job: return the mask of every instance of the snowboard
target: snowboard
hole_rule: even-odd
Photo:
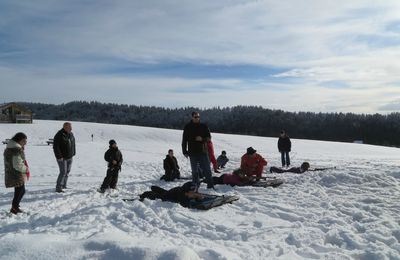
[[[277,187],[284,183],[283,180],[279,179],[268,179],[260,181],[251,184],[251,186],[258,187]]]
[[[189,208],[194,208],[202,210],[206,210],[223,205],[228,203],[232,203],[234,201],[239,200],[239,196],[233,196],[221,195],[223,196],[204,194],[200,194],[204,196],[204,200],[191,200],[190,203]]]

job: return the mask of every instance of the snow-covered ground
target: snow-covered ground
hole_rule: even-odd
[[[162,162],[169,148],[174,149],[184,176],[190,176],[189,163],[182,155],[180,146],[182,131],[130,126],[73,122],[73,129],[77,142],[77,155],[74,160],[69,182],[70,189],[64,194],[54,193],[58,169],[51,147],[44,143],[62,127],[61,121],[36,121],[31,125],[0,124],[0,139],[5,140],[20,130],[28,135],[26,154],[31,170],[32,178],[27,184],[27,191],[20,206],[30,214],[8,216],[14,190],[0,187],[0,259],[239,259],[400,259],[400,149],[367,145],[293,139],[292,165],[298,165],[305,160],[315,167],[337,166],[338,168],[322,172],[313,172],[302,175],[289,174],[279,175],[286,182],[278,188],[265,188],[218,186],[214,193],[239,195],[240,200],[208,211],[202,211],[184,208],[177,204],[159,201],[125,202],[120,198],[129,198],[148,190],[151,185],[158,185],[168,189],[184,182],[166,183],[158,179],[163,173]],[[248,146],[252,146],[269,161],[268,168],[272,165],[279,166],[280,156],[276,147],[277,138],[268,138],[232,135],[213,134],[216,155],[225,149],[230,159],[225,172],[229,172],[240,165],[240,158]],[[107,148],[109,139],[115,139],[125,158],[120,178],[118,194],[100,194],[96,191],[105,176],[106,166],[103,156]],[[0,159],[1,179],[5,178],[3,160]],[[210,192],[202,185],[202,191]],[[95,137],[92,143],[91,134]]]

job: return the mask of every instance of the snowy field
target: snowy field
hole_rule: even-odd
[[[58,169],[52,150],[45,142],[61,128],[62,121],[36,121],[31,125],[0,124],[0,139],[10,138],[18,131],[24,131],[28,136],[26,154],[31,170],[31,180],[26,184],[27,190],[20,207],[30,214],[8,216],[14,189],[4,189],[4,160],[0,160],[1,176],[0,199],[0,259],[189,259],[400,259],[400,149],[367,145],[293,139],[292,165],[298,165],[304,161],[309,161],[312,167],[324,167],[337,166],[336,169],[299,175],[292,174],[276,175],[285,180],[284,184],[277,188],[265,188],[218,186],[216,191],[209,191],[202,186],[201,191],[211,193],[238,195],[241,200],[207,211],[202,211],[184,208],[177,204],[159,201],[125,202],[120,198],[131,198],[147,190],[153,185],[171,188],[184,182],[166,183],[158,179],[163,173],[162,162],[169,148],[174,149],[184,177],[190,175],[188,160],[183,157],[180,146],[182,131],[130,126],[73,122],[73,130],[77,143],[77,155],[74,159],[67,192],[63,194],[54,193]],[[277,151],[277,138],[268,138],[232,135],[212,134],[216,153],[226,150],[230,160],[224,172],[229,172],[240,165],[240,158],[248,146],[252,146],[269,161],[268,166],[280,166],[280,155]],[[109,139],[115,139],[125,159],[119,181],[117,194],[100,194],[96,191],[105,176],[106,166],[103,156],[107,148]],[[91,134],[95,137],[92,143]]]

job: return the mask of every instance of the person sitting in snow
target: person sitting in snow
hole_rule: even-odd
[[[190,207],[190,201],[194,199],[197,200],[202,200],[204,195],[197,193],[196,188],[197,190],[197,185],[190,180],[181,186],[175,187],[169,190],[166,190],[160,187],[156,186],[151,186],[151,191],[146,191],[140,195],[140,201],[142,201],[146,198],[152,200],[160,199],[163,201],[167,201],[177,203],[184,207]]]
[[[247,150],[246,154],[243,155],[241,159],[241,164],[240,168],[244,173],[246,175],[250,177],[251,176],[256,176],[256,180],[259,181],[261,177],[263,171],[263,167],[267,165],[267,161],[260,155],[256,152],[256,150],[251,147],[250,146]]]
[[[108,163],[107,173],[105,178],[99,190],[99,192],[104,193],[106,189],[110,188],[112,189],[116,189],[116,184],[117,186],[119,172],[121,171],[121,166],[123,161],[123,157],[122,154],[118,148],[117,144],[115,140],[110,140],[109,143],[109,148],[105,153],[104,158]]]
[[[307,162],[303,162],[300,167],[292,167],[288,169],[284,169],[272,166],[269,171],[271,172],[269,173],[282,173],[289,172],[293,173],[300,174],[304,173],[308,171],[321,171],[326,170],[331,168],[314,168],[310,169],[310,164]]]
[[[222,151],[221,155],[218,156],[217,160],[218,168],[225,168],[226,163],[229,161],[229,160],[226,155],[226,151]]]
[[[165,171],[165,174],[159,179],[162,180],[169,181],[173,181],[176,179],[180,179],[180,170],[179,172],[180,167],[179,166],[176,158],[172,149],[169,149],[165,159],[164,159],[163,163],[163,167]]]

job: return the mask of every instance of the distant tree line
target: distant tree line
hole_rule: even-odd
[[[311,139],[318,140],[352,142],[356,140],[361,140],[365,143],[379,145],[400,147],[400,113],[392,113],[387,115],[375,114],[335,113],[291,112],[267,109],[260,106],[252,106],[218,107],[203,109],[193,107],[175,108],[167,108],[151,106],[142,106],[80,101],[76,101],[59,105],[36,103],[19,103],[33,111],[35,119],[81,121],[114,124],[121,124],[176,129],[181,129],[190,119],[191,112],[196,110],[201,112],[201,121],[207,123],[212,132],[262,136],[278,136],[281,130],[285,129],[292,138]]]

